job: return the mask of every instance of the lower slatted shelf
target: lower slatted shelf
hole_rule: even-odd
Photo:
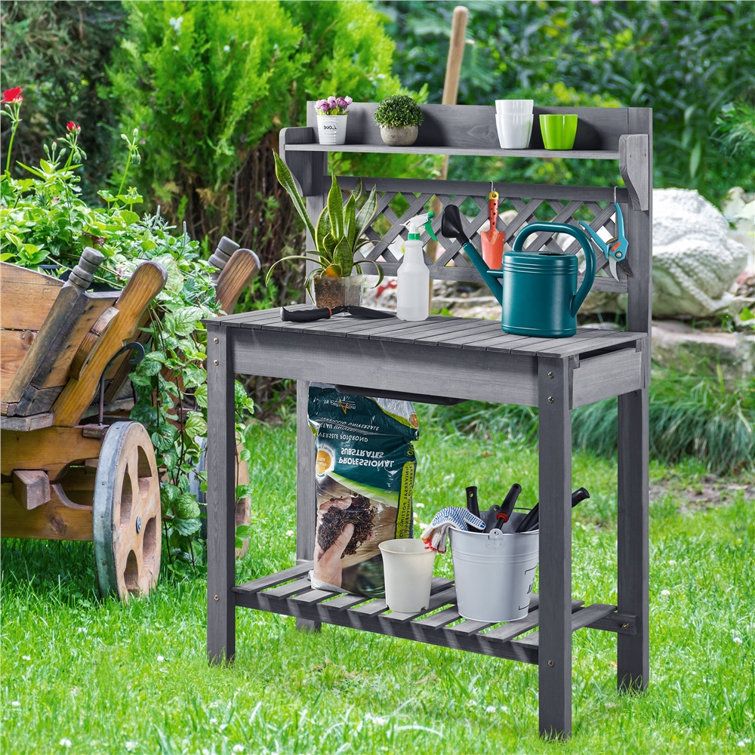
[[[539,636],[538,631],[516,640],[519,636],[536,628],[539,621],[539,597],[532,595],[528,615],[520,620],[496,624],[464,619],[457,611],[455,588],[452,580],[437,578],[433,580],[430,603],[427,609],[415,614],[390,613],[385,600],[313,589],[307,575],[312,566],[311,561],[233,588],[236,605],[326,623],[488,655],[537,664]],[[616,606],[604,604],[584,605],[584,601],[572,600],[572,631],[592,625],[608,628],[612,626],[607,617],[616,616]]]

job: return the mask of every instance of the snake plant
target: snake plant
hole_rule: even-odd
[[[283,261],[298,259],[313,263],[307,275],[305,284],[308,288],[315,278],[322,276],[331,277],[348,277],[354,270],[361,275],[363,263],[369,263],[375,267],[378,275],[378,283],[382,280],[383,272],[379,264],[373,260],[354,259],[359,249],[369,242],[364,233],[374,218],[377,207],[377,195],[374,187],[361,205],[362,196],[361,186],[356,194],[352,192],[344,204],[343,194],[337,180],[333,177],[332,184],[326,203],[315,225],[307,213],[304,199],[298,191],[291,172],[280,157],[274,152],[276,177],[290,197],[297,212],[301,218],[315,243],[315,249],[300,254],[288,255],[276,261],[269,269],[267,275],[268,281],[274,266]]]

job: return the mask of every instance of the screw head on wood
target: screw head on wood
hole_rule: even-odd
[[[554,373],[551,371],[550,370],[547,374],[547,377],[550,379],[554,379]]]
[[[216,366],[219,365],[219,361],[217,360],[213,360],[213,364]]]
[[[215,601],[219,601],[219,595],[215,594],[213,597],[213,598]]]
[[[140,533],[142,526],[142,521],[140,516],[137,516],[136,523],[136,534]]]
[[[547,664],[549,667],[554,667],[555,664],[553,660],[549,660],[548,659]]]
[[[219,338],[215,337],[214,339],[213,337],[213,343],[218,344],[219,342]]]
[[[549,404],[553,404],[554,402],[554,398],[553,396],[549,396],[547,397],[547,401]]]

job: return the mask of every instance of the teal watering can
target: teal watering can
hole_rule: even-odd
[[[441,232],[446,238],[459,240],[464,250],[502,307],[502,330],[508,333],[541,337],[568,337],[576,334],[576,314],[593,284],[596,270],[596,259],[589,239],[579,228],[567,224],[538,222],[525,226],[515,239],[512,252],[504,253],[501,270],[490,270],[464,233],[458,206],[450,205],[443,210]],[[522,251],[524,240],[537,231],[569,234],[578,240],[585,253],[586,266],[582,285],[577,289],[578,262],[575,255],[564,253]]]

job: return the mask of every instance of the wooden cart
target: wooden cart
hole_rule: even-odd
[[[128,378],[131,345],[143,338],[140,328],[145,321],[149,304],[165,283],[165,271],[156,263],[142,262],[122,292],[94,292],[87,290],[103,257],[97,250],[86,249],[67,282],[0,262],[0,289],[2,293],[2,368],[0,374],[2,495],[0,513],[0,530],[3,537],[93,541],[99,592],[127,599],[129,595],[148,592],[158,581],[161,551],[160,478],[150,437],[142,424],[130,421],[103,422],[102,411],[92,413],[92,401],[99,392],[95,406],[105,405],[106,397],[116,395]],[[255,254],[224,239],[212,259],[219,271],[216,282],[217,297],[223,309],[230,312],[244,286],[260,267]],[[248,501],[240,503],[242,510],[248,509]]]

